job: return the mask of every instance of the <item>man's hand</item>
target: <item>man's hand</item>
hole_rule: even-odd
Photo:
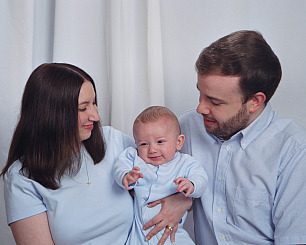
[[[164,233],[162,237],[159,242],[159,244],[164,244],[170,234],[170,239],[173,244],[175,241],[175,234],[178,228],[178,225],[182,218],[185,212],[191,207],[192,203],[192,198],[187,198],[181,194],[175,194],[156,201],[149,204],[149,207],[153,207],[160,203],[162,204],[162,208],[159,214],[158,214],[152,219],[143,226],[143,229],[146,230],[155,225],[155,226],[148,234],[146,238],[148,240],[162,230],[164,230]],[[168,228],[165,229],[167,226],[172,228],[172,230]]]

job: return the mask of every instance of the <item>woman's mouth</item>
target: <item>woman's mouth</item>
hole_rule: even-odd
[[[88,125],[84,125],[82,126],[83,128],[88,130],[92,130],[94,126],[95,125],[92,124]]]

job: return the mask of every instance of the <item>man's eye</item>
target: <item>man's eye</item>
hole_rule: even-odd
[[[218,102],[212,101],[211,101],[212,104],[216,106],[222,105]]]

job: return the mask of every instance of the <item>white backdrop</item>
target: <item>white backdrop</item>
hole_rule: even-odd
[[[186,110],[196,106],[198,99],[194,63],[202,49],[217,39],[233,31],[244,29],[257,30],[261,32],[278,56],[282,64],[283,76],[280,86],[271,102],[281,115],[293,118],[306,127],[305,93],[306,87],[304,72],[306,61],[306,14],[306,1],[302,0],[256,0],[219,0],[215,1],[203,0],[68,0],[0,0],[0,70],[1,74],[0,103],[0,168],[4,166],[11,136],[17,121],[22,91],[28,76],[35,67],[44,62],[68,62],[79,66],[92,75],[97,85],[98,93],[99,110],[104,125],[108,124],[130,134],[133,120],[140,111],[149,105],[158,104],[167,106],[179,116]],[[14,243],[5,219],[3,195],[3,180],[0,184],[0,245],[10,245]],[[193,226],[188,223],[188,229]]]

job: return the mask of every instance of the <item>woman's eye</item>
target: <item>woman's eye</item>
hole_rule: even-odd
[[[77,110],[81,111],[85,111],[87,109],[85,108],[80,108]]]

